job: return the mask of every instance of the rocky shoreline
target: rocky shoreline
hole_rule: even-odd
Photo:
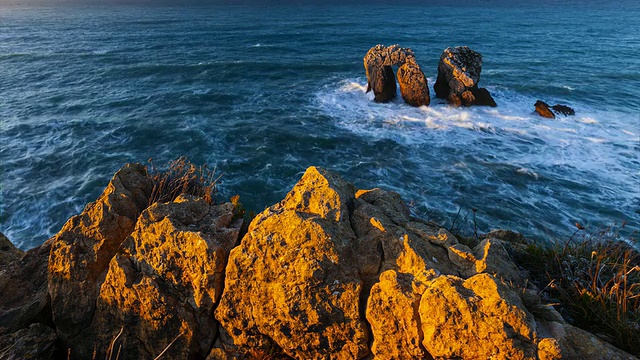
[[[489,232],[474,249],[462,243],[450,231],[413,217],[398,194],[380,189],[360,190],[329,171],[311,166],[285,198],[256,216],[241,238],[243,219],[236,203],[213,204],[197,196],[181,195],[171,202],[148,204],[153,186],[144,166],[130,163],[117,172],[101,196],[80,214],[69,219],[60,232],[40,246],[23,253],[0,235],[0,359],[96,359],[241,359],[250,358],[343,359],[637,359],[592,334],[568,324],[558,312],[539,297],[541,292],[513,259],[529,245],[522,237],[507,231]]]

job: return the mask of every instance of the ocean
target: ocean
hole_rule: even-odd
[[[472,226],[482,233],[495,228],[513,229],[540,241],[566,241],[580,223],[592,234],[605,230],[625,238],[638,238],[640,222],[640,5],[637,1],[607,2],[585,1],[503,2],[490,0],[452,5],[429,2],[408,4],[358,3],[197,3],[174,5],[164,3],[55,5],[0,4],[0,230],[22,249],[35,247],[60,230],[65,221],[98,197],[115,171],[128,162],[161,164],[184,155],[192,162],[217,167],[221,201],[239,193],[246,208],[257,212],[281,200],[311,164],[334,170],[359,188],[383,187],[400,193],[416,216],[469,232]],[[362,56],[375,44],[398,44],[412,49],[431,86],[432,102],[430,107],[412,108],[399,99],[387,104],[375,104],[367,90]],[[480,85],[492,93],[499,107],[452,108],[433,96],[439,56],[446,47],[466,45],[484,55]],[[577,116],[548,119],[532,114],[537,99],[573,106]]]

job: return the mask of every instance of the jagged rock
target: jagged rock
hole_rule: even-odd
[[[156,203],[142,213],[132,234],[123,243],[120,249],[110,263],[108,272],[100,290],[94,319],[90,326],[74,339],[73,352],[87,358],[96,349],[99,358],[103,358],[109,344],[122,328],[123,332],[118,338],[122,347],[122,358],[133,359],[154,358],[177,337],[164,356],[172,358],[207,357],[217,333],[217,324],[211,314],[222,293],[225,268],[229,251],[236,243],[242,220],[234,221],[234,205],[230,203],[210,206],[204,199],[182,194],[175,201],[168,203]]]
[[[555,114],[551,111],[549,105],[541,100],[537,100],[535,104],[534,103],[535,108],[535,112],[539,114],[541,116],[546,118],[550,118],[554,119],[555,118]]]
[[[51,328],[43,324],[37,323],[31,325],[27,328],[22,329],[14,333],[5,335],[0,338],[0,359],[6,360],[43,359],[41,360],[51,359],[55,348],[55,344],[57,339],[55,331]]]
[[[532,315],[528,313],[517,294],[490,274],[478,274],[466,280],[453,276],[441,276],[428,283],[422,297],[419,310],[424,336],[423,345],[433,358],[491,359],[489,358],[514,359],[535,359],[537,352],[534,333],[535,323]]]
[[[412,275],[391,270],[387,270],[380,275],[380,280],[372,287],[367,306],[366,317],[370,324],[374,340],[371,350],[377,359],[423,359],[427,353],[422,344],[423,338],[419,312],[420,299],[425,286]],[[435,272],[431,272],[431,277],[436,277]]]
[[[416,61],[412,50],[408,48],[403,48],[398,45],[392,45],[387,47],[379,44],[371,48],[364,57],[364,65],[368,83],[367,92],[373,89],[376,102],[387,102],[394,98],[396,94],[396,85],[391,66],[399,66],[397,75],[401,93],[404,100],[409,104],[413,106],[429,105],[430,98],[427,80]]]
[[[427,79],[418,65],[414,62],[407,62],[398,68],[397,75],[400,91],[405,102],[412,106],[428,106],[430,103],[430,96]]]
[[[19,259],[23,256],[24,252],[13,245],[13,244],[4,234],[0,233],[0,268],[4,267],[10,263]]]
[[[52,320],[50,300],[47,289],[47,266],[52,240],[50,239],[40,246],[27,251],[19,258],[13,257],[13,261],[0,266],[0,289],[2,289],[2,296],[0,296],[0,333],[7,332],[13,332],[26,327],[33,323],[44,323],[52,326]],[[17,255],[16,251],[8,250]]]
[[[575,115],[575,110],[570,107],[569,107],[565,105],[557,104],[550,107],[555,112],[559,114],[561,114],[565,116],[570,116]]]
[[[91,323],[99,290],[110,262],[120,245],[133,230],[137,217],[147,205],[152,186],[144,167],[139,164],[128,164],[116,173],[100,197],[94,202],[87,205],[82,213],[69,219],[62,229],[52,240],[48,269],[48,288],[52,303],[53,319],[59,335],[67,342]]]
[[[438,76],[434,88],[437,97],[448,100],[449,104],[456,106],[464,105],[465,106],[477,105],[486,106],[496,106],[495,102],[487,90],[483,88],[478,88],[478,84],[482,67],[482,55],[465,46],[459,46],[446,48],[441,55],[438,67]]]
[[[367,354],[368,329],[360,316],[361,281],[356,267],[358,256],[350,246],[354,242],[355,236],[349,222],[349,209],[353,204],[355,188],[322,169],[311,167],[283,201],[265,210],[254,219],[240,245],[231,251],[227,268],[224,293],[215,315],[238,346],[260,348],[271,347],[273,341],[289,355],[301,359],[358,359]]]

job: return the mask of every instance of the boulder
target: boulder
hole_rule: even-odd
[[[55,350],[55,346],[57,339],[55,330],[43,324],[35,323],[26,328],[20,330],[14,333],[0,336],[0,359],[8,360],[40,359],[42,360],[51,359]]]
[[[139,164],[128,164],[116,173],[100,197],[94,202],[87,205],[82,213],[69,219],[58,234],[52,240],[48,269],[48,290],[51,298],[53,318],[58,333],[64,341],[69,341],[83,329],[91,324],[99,291],[111,260],[122,243],[133,230],[138,216],[147,206],[152,185],[144,167]]]
[[[537,100],[535,104],[534,103],[535,108],[535,112],[539,114],[541,116],[546,118],[550,118],[554,119],[555,118],[555,114],[551,111],[549,105],[541,100]]]
[[[232,338],[234,345],[247,348],[269,348],[275,344],[287,354],[299,359],[360,359],[368,353],[368,329],[360,315],[362,282],[358,275],[358,255],[353,250],[355,235],[349,223],[349,208],[353,206],[355,188],[325,170],[311,167],[282,202],[267,209],[254,219],[240,245],[231,251],[226,273],[225,290],[216,312],[216,317]]]
[[[235,220],[235,208],[233,204],[209,205],[204,199],[188,195],[180,195],[175,201],[167,203],[156,203],[144,211],[139,218],[134,231],[123,243],[120,249],[110,263],[106,278],[100,289],[93,322],[75,338],[71,350],[77,356],[88,359],[95,350],[99,358],[104,358],[110,343],[117,337],[124,359],[154,358],[168,347],[164,356],[171,358],[203,358],[207,356],[217,335],[217,323],[211,314],[222,293],[225,268],[229,252],[236,244],[242,220]]]
[[[4,260],[13,260],[0,266],[0,289],[3,289],[0,298],[0,333],[7,332],[13,332],[26,327],[33,323],[42,323],[53,326],[52,321],[51,307],[47,284],[47,266],[52,240],[50,239],[43,244],[24,253],[12,249],[12,245],[4,244],[9,248],[8,252],[16,255],[24,254],[20,257],[6,256]]]
[[[422,344],[433,358],[487,359],[493,358],[508,359],[536,359],[537,349],[534,318],[525,308],[516,292],[512,290],[492,275],[479,274],[465,280],[454,276],[441,276],[428,283],[420,301],[419,311],[424,338]]]
[[[405,62],[398,70],[397,75],[400,91],[405,102],[412,106],[428,106],[430,103],[430,95],[427,80],[424,74],[418,65],[414,62]]]
[[[380,44],[371,48],[364,57],[364,65],[368,83],[367,92],[373,89],[376,102],[386,102],[392,100],[396,95],[396,85],[391,66],[398,66],[398,78],[401,93],[405,102],[413,106],[429,105],[430,98],[427,80],[416,61],[412,50],[408,48],[403,48],[398,45],[385,46]]]
[[[459,46],[446,48],[442,54],[438,66],[438,74],[436,82],[434,86],[436,97],[448,100],[449,104],[456,106],[464,105],[465,106],[477,105],[488,106],[496,106],[495,102],[487,90],[478,88],[478,84],[482,67],[482,55],[465,46]]]

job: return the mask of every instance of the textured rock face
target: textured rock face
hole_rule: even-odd
[[[301,359],[320,359],[329,357],[339,359],[356,359],[366,355],[368,334],[365,323],[360,318],[360,296],[362,285],[356,268],[357,256],[350,246],[356,238],[349,224],[349,208],[353,204],[354,188],[324,171],[311,167],[282,202],[269,208],[255,218],[240,246],[232,250],[227,268],[224,294],[215,315],[238,346],[268,348],[273,341],[288,354]]]
[[[164,356],[172,358],[206,357],[217,333],[217,324],[212,315],[213,310],[222,293],[225,268],[228,254],[237,241],[241,220],[233,222],[234,206],[229,203],[211,206],[203,199],[181,194],[174,202],[153,205],[142,213],[132,234],[124,242],[121,248],[109,264],[109,270],[100,290],[94,319],[90,326],[75,338],[72,350],[83,357],[90,357],[96,345],[99,358],[103,357],[110,342],[123,327],[119,340],[126,357],[131,359],[154,358],[176,338]]]
[[[534,319],[526,310],[517,294],[508,288],[492,275],[478,274],[466,280],[456,277],[439,277],[428,284],[420,303],[420,312],[424,336],[423,345],[434,358],[488,359],[492,358],[515,359],[536,359],[537,347],[534,341]]]
[[[438,76],[434,88],[437,97],[447,99],[449,103],[455,106],[463,105],[468,106],[475,105],[496,106],[495,102],[487,90],[478,88],[478,84],[482,67],[482,55],[465,46],[458,47],[450,47],[444,50],[440,58],[438,66]]]
[[[137,217],[147,205],[152,183],[147,176],[145,168],[139,164],[131,164],[124,167],[116,173],[98,200],[88,205],[82,213],[69,219],[60,232],[54,237],[49,258],[48,287],[52,302],[53,318],[59,335],[68,340],[72,338],[89,325],[92,319],[99,290],[110,261],[123,241],[133,230]]]
[[[4,331],[15,331],[31,324],[40,322],[51,325],[51,306],[47,288],[47,266],[52,240],[50,239],[42,245],[23,253],[9,244],[4,243],[10,255],[4,258],[10,262],[0,265],[0,287],[1,291],[0,302],[0,334]],[[19,253],[23,256],[16,257]]]
[[[430,103],[430,95],[427,80],[424,74],[418,65],[414,62],[407,62],[398,68],[397,76],[402,96],[406,103],[412,106],[428,106]]]
[[[373,89],[376,102],[386,102],[392,100],[396,95],[396,85],[391,66],[399,66],[398,74],[398,81],[400,85],[400,90],[404,100],[409,104],[413,106],[429,105],[430,101],[430,96],[426,78],[415,60],[414,54],[412,50],[408,48],[403,48],[398,45],[385,46],[380,44],[371,48],[364,57],[364,65],[368,83],[367,92]]]

